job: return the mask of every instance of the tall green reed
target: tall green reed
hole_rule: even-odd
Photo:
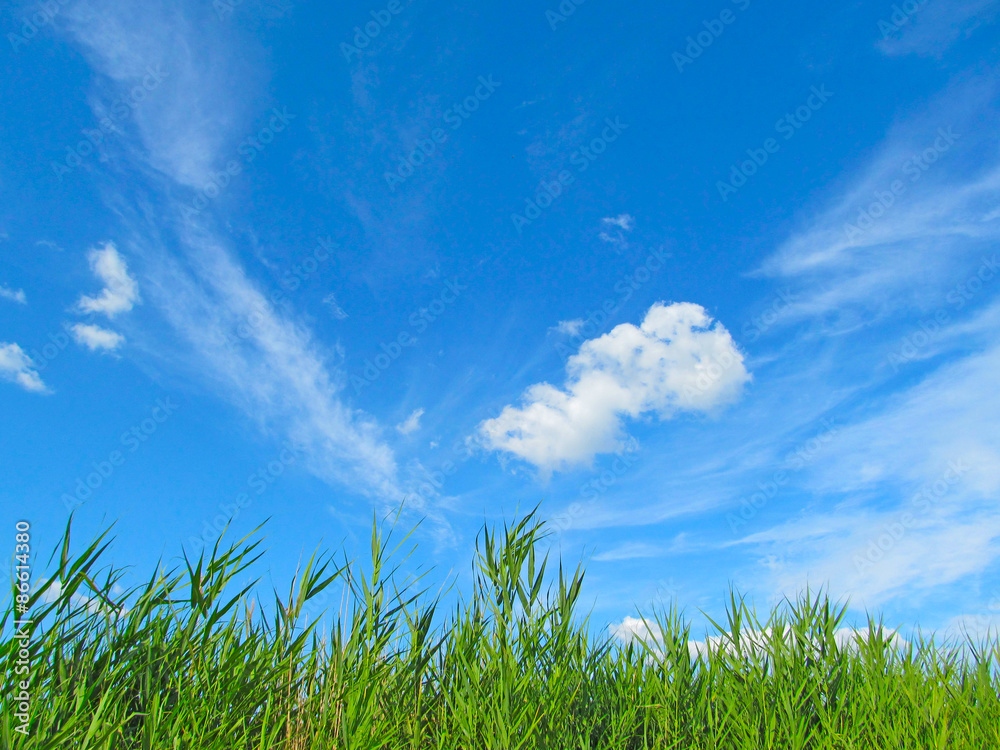
[[[373,523],[369,563],[363,567],[319,552],[310,557],[284,593],[262,602],[255,582],[241,580],[263,554],[258,529],[227,547],[223,542],[170,568],[159,566],[145,583],[119,593],[124,570],[100,565],[109,543],[107,531],[71,557],[69,525],[53,560],[51,576],[31,594],[28,691],[32,697],[28,735],[20,734],[9,703],[19,679],[12,669],[21,641],[13,638],[13,603],[0,618],[0,658],[6,665],[0,739],[4,748],[105,750],[410,748],[1000,748],[1000,641],[936,644],[933,639],[903,646],[872,617],[867,630],[844,640],[845,607],[809,591],[760,620],[744,600],[731,593],[725,623],[712,623],[718,634],[696,648],[676,605],[645,622],[643,632],[623,643],[596,629],[578,611],[584,574],[542,554],[546,528],[534,512],[501,529],[484,528],[478,537],[472,589],[445,613],[440,596],[427,596],[420,578],[404,577],[398,551],[411,535],[392,545],[393,532]],[[339,587],[341,604],[333,619],[305,621],[310,607]]]

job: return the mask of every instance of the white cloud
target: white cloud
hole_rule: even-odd
[[[667,554],[667,548],[660,546],[642,542],[627,542],[606,552],[595,555],[593,559],[598,562],[618,561],[659,557]]]
[[[190,375],[214,382],[220,393],[267,429],[280,429],[306,452],[305,466],[322,479],[343,484],[362,494],[397,503],[406,493],[399,481],[393,450],[381,439],[381,428],[373,418],[347,405],[338,397],[346,382],[343,373],[327,364],[327,355],[307,327],[278,311],[216,238],[193,224],[182,225],[181,242],[188,256],[182,261],[161,248],[150,258],[149,293],[175,330],[191,349]],[[171,351],[169,360],[176,365],[182,354]],[[242,331],[240,338],[234,341],[233,331]]]
[[[602,219],[602,224],[615,228],[614,233],[603,231],[598,234],[601,240],[623,248],[628,245],[624,234],[634,229],[634,218],[628,214],[622,214],[615,217],[606,217]]]
[[[211,181],[212,172],[224,165],[223,155],[228,148],[235,159],[238,144],[233,141],[237,128],[244,126],[244,114],[261,100],[254,95],[260,91],[267,72],[257,69],[259,55],[257,47],[245,46],[236,51],[227,36],[207,32],[202,15],[209,14],[213,23],[217,20],[210,7],[201,12],[164,0],[151,0],[138,4],[126,4],[110,0],[90,0],[73,4],[64,10],[65,26],[97,73],[96,87],[110,90],[107,94],[92,97],[91,102],[96,116],[116,119],[108,103],[144,84],[148,92],[131,112],[127,130],[137,134],[146,150],[132,152],[181,184],[199,190]],[[123,139],[115,142],[127,148],[129,144]]]
[[[208,382],[266,433],[300,446],[305,455],[301,465],[319,477],[386,502],[398,503],[407,493],[399,478],[393,451],[382,439],[382,427],[368,415],[352,408],[340,398],[347,376],[335,366],[336,348],[325,348],[293,314],[276,309],[221,240],[193,216],[182,216],[186,199],[178,186],[202,190],[228,159],[236,158],[240,137],[254,133],[267,77],[259,47],[242,45],[238,55],[226,35],[205,33],[200,18],[212,9],[191,10],[162,0],[128,6],[108,0],[90,0],[67,10],[67,27],[97,74],[92,105],[97,117],[106,115],[104,102],[125,96],[154,69],[162,79],[136,109],[116,142],[144,173],[151,165],[176,184],[162,183],[164,205],[136,212],[131,246],[146,262],[143,293],[149,296],[180,340],[159,339],[151,354],[162,355],[169,366],[185,368],[192,379]],[[137,288],[126,285],[86,305],[112,311],[138,300]],[[177,237],[176,248],[150,238]]]
[[[1000,603],[995,602],[989,614],[962,614],[951,617],[945,624],[941,631],[941,635],[948,639],[965,641],[969,639],[978,644],[985,639],[995,639],[1000,637]]]
[[[70,606],[77,608],[84,608],[91,613],[103,612],[117,616],[124,616],[129,611],[124,606],[116,610],[104,604],[101,598],[97,596],[89,596],[79,593],[73,593],[70,597]],[[63,596],[63,586],[62,581],[42,578],[33,585],[33,592],[42,591],[40,599],[43,604],[53,604],[59,601]],[[121,587],[116,584],[113,588],[113,593],[121,593]]]
[[[418,429],[420,425],[420,419],[424,413],[424,409],[419,408],[412,412],[406,420],[396,426],[397,431],[404,435],[408,435]]]
[[[23,290],[13,290],[1,285],[0,286],[0,299],[6,299],[21,304],[26,304],[26,296]]]
[[[575,337],[579,334],[586,321],[582,319],[573,319],[575,320],[561,321],[552,329],[559,333]]]
[[[766,627],[759,630],[746,629],[740,630],[738,642],[728,633],[705,637],[705,641],[691,640],[687,643],[689,653],[693,659],[698,656],[707,658],[722,651],[730,655],[739,654],[759,658],[770,652],[776,636],[774,628]],[[663,641],[663,632],[655,621],[638,617],[626,616],[621,623],[609,625],[609,634],[621,642],[642,641],[656,652],[661,652],[660,645]],[[868,642],[872,636],[870,628],[840,628],[834,631],[834,640],[840,650],[858,649],[861,643]],[[884,628],[880,637],[894,649],[905,649],[909,642],[892,629]],[[787,623],[781,632],[787,646],[792,644],[792,628]]]
[[[76,324],[71,327],[76,342],[94,351],[99,350],[112,351],[118,348],[125,340],[123,336],[115,332],[100,327],[96,325]]]
[[[624,323],[601,337],[584,342],[579,352],[567,362],[567,379],[563,389],[541,382],[525,390],[520,407],[506,406],[498,417],[481,423],[477,431],[487,447],[515,455],[541,469],[544,475],[571,465],[589,463],[597,454],[614,452],[625,447],[624,418],[655,412],[662,421],[681,411],[710,412],[737,399],[750,378],[744,366],[742,353],[737,349],[728,331],[700,306],[692,303],[653,304],[640,327]]]
[[[82,296],[76,306],[81,313],[100,313],[112,318],[120,313],[130,311],[139,300],[138,283],[129,275],[127,265],[118,252],[113,243],[108,242],[101,248],[92,249],[88,254],[88,259],[92,272],[106,285],[98,297]]]
[[[838,186],[823,207],[764,265],[764,271],[798,285],[781,323],[798,322],[805,334],[781,350],[786,372],[795,372],[792,357],[816,363],[813,392],[830,394],[839,433],[796,482],[813,499],[807,513],[739,541],[754,548],[760,561],[745,574],[774,596],[794,595],[808,583],[828,583],[836,595],[850,595],[852,606],[881,607],[888,602],[934,595],[935,587],[974,586],[990,575],[1000,555],[1000,518],[995,501],[1000,488],[1000,403],[995,395],[1000,353],[996,335],[1000,308],[995,299],[1000,282],[995,246],[1000,236],[1000,172],[995,135],[980,124],[996,117],[998,86],[988,77],[966,77],[915,117],[897,124],[861,171]],[[942,479],[953,460],[970,468],[927,508],[916,495]]]
[[[662,637],[662,631],[654,621],[648,619],[644,620],[638,617],[626,616],[621,623],[609,625],[609,633],[614,637],[624,642],[635,640],[641,640],[651,643],[660,641]]]
[[[339,320],[347,319],[348,315],[342,308],[337,301],[335,293],[331,293],[322,299],[322,303],[330,307],[332,315]]]
[[[688,548],[686,537],[686,531],[676,535],[670,543],[660,544],[652,544],[647,542],[629,541],[619,545],[605,552],[595,555],[593,559],[599,562],[606,562],[661,557],[678,553]]]
[[[602,219],[602,223],[618,227],[619,228],[624,231],[631,231],[634,227],[634,218],[626,213],[613,217],[606,217]]]
[[[0,342],[0,377],[16,384],[31,392],[44,393],[48,390],[35,369],[36,365],[28,355],[15,343]]]
[[[981,128],[982,121],[996,116],[998,87],[992,80],[979,79],[960,85],[938,97],[918,116],[893,128],[867,167],[851,179],[802,229],[791,236],[762,266],[763,273],[799,283],[802,298],[781,315],[786,324],[808,318],[846,322],[842,329],[871,324],[903,309],[923,312],[943,303],[948,286],[964,281],[955,271],[978,266],[981,257],[994,254],[1000,230],[995,208],[1000,200],[1000,168],[991,134]]]

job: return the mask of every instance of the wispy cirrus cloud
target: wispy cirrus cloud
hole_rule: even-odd
[[[45,385],[36,369],[36,365],[17,343],[0,342],[0,378],[16,384],[29,392],[40,393],[47,393],[49,389]]]
[[[985,573],[1000,555],[1000,519],[995,500],[1000,489],[1000,441],[994,426],[1000,418],[993,382],[1000,359],[996,338],[1000,276],[994,249],[1000,236],[1000,165],[994,137],[974,124],[999,110],[995,82],[974,76],[961,80],[921,114],[894,127],[868,167],[839,187],[823,209],[764,263],[764,273],[796,285],[797,299],[775,327],[794,322],[810,333],[784,349],[818,358],[836,353],[826,380],[837,378],[863,408],[847,419],[819,460],[805,471],[804,488],[821,510],[782,522],[738,541],[761,553],[752,577],[777,596],[797,592],[807,583],[829,582],[836,593],[851,594],[856,605],[876,606]]]
[[[16,290],[11,289],[4,286],[0,285],[0,299],[5,299],[20,304],[27,304],[27,299],[24,291],[20,289]]]
[[[347,379],[315,340],[310,328],[277,310],[217,237],[195,225],[188,225],[181,236],[184,256],[180,258],[162,247],[151,250],[150,289],[158,307],[187,348],[190,376],[209,380],[222,396],[267,428],[280,429],[304,449],[309,469],[321,477],[350,487],[361,493],[397,503],[404,495],[392,449],[381,439],[381,428],[373,418],[348,406],[339,398]],[[236,329],[243,334],[233,341]]]
[[[106,104],[147,78],[150,68],[158,69],[163,78],[156,91],[129,115],[143,149],[138,149],[125,138],[120,141],[133,159],[144,161],[182,185],[200,190],[208,182],[220,156],[248,113],[253,91],[258,90],[265,72],[252,60],[251,49],[243,49],[240,54],[231,54],[231,37],[214,24],[215,33],[204,33],[205,20],[216,21],[210,4],[172,3],[157,0],[132,6],[110,0],[80,0],[65,9],[66,28],[94,69],[101,74],[90,102],[96,116],[104,117]]]
[[[956,42],[971,35],[982,25],[993,23],[1000,12],[1000,4],[995,0],[951,0],[947,2],[926,1],[922,3],[893,4],[878,24],[883,37],[878,42],[879,49],[888,56],[915,54],[925,56],[939,56]]]
[[[317,476],[394,504],[405,495],[391,448],[381,438],[382,429],[373,418],[347,405],[340,397],[345,377],[305,324],[288,311],[278,311],[240,263],[232,248],[213,232],[211,216],[183,213],[185,189],[201,190],[246,127],[253,93],[264,75],[245,52],[233,55],[225,36],[202,33],[197,18],[211,8],[155,2],[130,7],[104,0],[83,0],[69,15],[69,31],[112,94],[133,84],[151,63],[161,65],[167,76],[152,98],[135,111],[136,139],[125,151],[138,166],[155,168],[170,181],[151,180],[164,205],[134,207],[119,213],[146,218],[133,220],[131,248],[142,258],[142,283],[178,341],[158,342],[170,365],[184,367],[191,378],[205,382],[268,431],[278,431],[302,447],[308,468]],[[84,300],[80,308],[113,314],[138,301],[137,289],[127,284],[125,269],[113,262],[116,254],[105,254],[100,268],[111,282],[101,296]],[[94,95],[95,114],[101,113],[101,96]]]

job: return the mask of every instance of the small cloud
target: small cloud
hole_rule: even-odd
[[[615,217],[606,217],[602,219],[602,223],[609,225],[615,226],[626,232],[631,231],[634,227],[634,217],[628,214],[621,214]]]
[[[40,240],[35,242],[36,246],[43,247],[53,250],[61,252],[63,251],[63,248],[56,243],[48,240]]]
[[[77,343],[85,346],[92,351],[101,350],[112,351],[120,347],[125,340],[123,336],[113,331],[108,330],[96,325],[76,324],[70,328]]]
[[[19,289],[15,291],[4,286],[0,285],[0,298],[9,300],[21,304],[26,304],[26,297],[24,291]]]
[[[579,335],[582,328],[585,323],[584,319],[573,319],[575,320],[561,321],[552,329],[559,333],[575,337]]]
[[[660,641],[662,637],[661,631],[657,624],[653,621],[635,617],[626,616],[621,623],[609,625],[609,633],[617,639],[626,643],[635,640],[640,640],[650,644]]]
[[[0,377],[11,382],[18,384],[27,391],[39,393],[47,393],[48,389],[43,382],[35,368],[36,366],[32,359],[15,343],[0,342]]]
[[[88,253],[88,259],[92,272],[106,285],[98,297],[81,296],[76,308],[83,313],[102,313],[110,318],[120,313],[130,311],[139,300],[138,283],[129,275],[126,263],[121,257],[113,243],[108,242],[101,248],[95,248]]]
[[[700,306],[692,303],[660,304],[651,306],[641,326],[622,324],[603,336],[585,341],[567,363],[567,380],[561,389],[545,382],[533,385],[523,393],[521,406],[506,406],[498,417],[480,423],[477,431],[485,447],[513,455],[536,466],[547,477],[554,470],[591,462],[597,454],[617,452],[628,444],[623,420],[654,412],[663,421],[680,412],[709,412],[738,399],[750,378],[742,357],[729,332]]]
[[[768,627],[757,630],[748,628],[740,631],[738,636],[728,633],[705,637],[705,641],[689,640],[687,644],[691,658],[709,659],[723,652],[731,656],[741,655],[760,658],[774,651],[775,641],[784,641],[787,647],[794,643],[795,636],[792,627],[786,624],[781,632]],[[626,616],[621,623],[609,625],[609,635],[623,642],[642,641],[654,652],[662,655],[664,638],[661,628],[654,620]],[[894,630],[883,629],[874,633],[866,628],[841,628],[834,631],[834,639],[840,651],[859,650],[862,644],[871,642],[874,637],[880,639],[891,648],[904,649],[910,644]],[[818,652],[822,651],[819,639],[812,639],[812,647]]]
[[[337,319],[342,320],[348,318],[348,314],[341,308],[337,302],[335,294],[331,293],[322,300],[323,304],[327,305],[331,308],[331,312]]]
[[[629,246],[624,233],[630,232],[634,227],[634,218],[628,214],[621,214],[615,217],[606,217],[602,219],[602,224],[614,230],[610,231],[601,231],[598,237],[603,241],[622,248]]]
[[[414,411],[406,420],[396,426],[397,431],[404,435],[409,435],[420,427],[420,419],[424,413],[424,409],[420,408]]]

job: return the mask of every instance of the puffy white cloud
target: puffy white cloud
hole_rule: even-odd
[[[28,355],[15,343],[0,342],[0,377],[11,382],[18,384],[26,390],[33,392],[44,393],[48,390],[35,369],[36,365]]]
[[[406,420],[396,426],[397,431],[404,435],[408,435],[418,429],[420,425],[420,419],[424,413],[424,409],[420,408],[414,411]]]
[[[626,616],[621,623],[609,625],[609,633],[619,640],[626,642],[633,640],[641,640],[650,643],[661,640],[661,630],[654,620],[644,620],[638,617]]]
[[[113,331],[108,330],[96,325],[76,324],[70,327],[76,342],[94,351],[101,350],[112,351],[118,348],[125,340],[123,336]]]
[[[498,417],[479,424],[478,433],[486,447],[515,455],[541,469],[544,474],[576,464],[588,464],[596,454],[622,450],[626,440],[622,419],[652,412],[666,420],[679,411],[710,412],[737,399],[751,377],[729,332],[700,306],[692,303],[655,304],[650,308],[641,326],[622,324],[603,336],[584,342],[579,352],[567,361],[567,381],[562,389],[543,382],[527,388],[520,407],[506,406]]]
[[[110,317],[131,310],[139,299],[138,283],[129,275],[127,265],[121,257],[113,243],[108,242],[101,248],[95,248],[88,253],[88,258],[92,272],[106,285],[99,296],[93,297],[83,295],[77,305],[79,311],[85,313],[101,313]]]
[[[22,304],[26,304],[26,297],[24,291],[19,289],[15,291],[4,286],[0,285],[0,299],[5,299]]]

